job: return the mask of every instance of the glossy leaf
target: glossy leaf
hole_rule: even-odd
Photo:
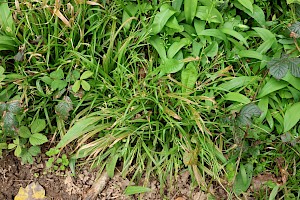
[[[150,44],[155,48],[159,55],[162,60],[165,60],[167,57],[166,51],[164,45],[164,41],[158,36],[152,36],[149,41]]]
[[[268,80],[267,83],[266,83],[258,94],[257,98],[261,98],[273,92],[281,89],[286,87],[288,84],[288,83],[284,81],[277,80],[274,78],[272,78]]]
[[[242,4],[242,5],[253,13],[253,3],[249,0],[238,0],[239,3]]]
[[[185,38],[182,39],[178,42],[174,42],[169,48],[167,52],[167,54],[168,58],[172,58],[177,54],[179,50],[185,46],[189,45],[191,43],[189,39]]]
[[[250,46],[248,44],[246,38],[238,32],[234,30],[227,28],[221,28],[220,30],[224,33],[233,37],[244,43],[245,46],[248,47]]]
[[[191,24],[196,14],[197,8],[197,6],[198,0],[184,0],[184,11],[186,22],[189,24]]]
[[[249,98],[242,94],[235,92],[231,92],[227,94],[224,97],[225,100],[233,101],[242,103],[247,104],[251,102]]]
[[[179,71],[183,68],[184,64],[183,62],[176,59],[167,59],[162,63],[161,68],[161,72],[164,74],[175,73]]]
[[[212,7],[212,3],[210,6],[198,6],[196,14],[196,17],[200,18],[202,20],[206,21],[210,23],[212,22],[217,23],[223,23],[223,18],[221,14],[216,8]]]
[[[298,112],[300,109],[300,102],[298,102],[289,107],[285,113],[284,118],[284,132],[286,132],[288,131],[295,126],[300,119],[300,112]]]
[[[163,28],[167,22],[176,12],[174,9],[167,4],[163,4],[161,7],[160,12],[155,15],[154,20],[152,26],[152,32],[150,32],[154,35],[158,34]]]

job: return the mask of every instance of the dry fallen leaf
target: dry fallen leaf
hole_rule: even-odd
[[[254,191],[256,191],[262,188],[263,188],[263,186],[266,182],[271,181],[275,183],[277,183],[277,179],[274,174],[268,173],[264,173],[266,174],[260,174],[254,177],[253,176],[251,189]]]
[[[33,182],[33,183],[30,184],[24,189],[22,186],[19,190],[18,194],[15,196],[14,200],[40,200],[45,199],[45,191],[43,187],[38,183]]]

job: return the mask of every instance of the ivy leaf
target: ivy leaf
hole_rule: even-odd
[[[191,165],[196,165],[198,162],[198,151],[196,148],[195,150],[188,152],[186,151],[183,155],[183,161],[186,166]]]
[[[63,100],[58,103],[59,104],[55,106],[55,110],[56,114],[57,114],[61,117],[66,120],[68,118],[69,114],[70,111],[73,110],[73,107],[71,99],[67,96],[64,96]]]
[[[34,146],[43,144],[47,142],[48,140],[46,136],[42,134],[38,133],[35,133],[31,135],[29,139],[30,144]]]
[[[290,62],[285,58],[273,58],[268,64],[269,69],[270,67],[270,74],[276,78],[276,79],[280,79],[284,77],[286,74],[289,68]]]
[[[240,124],[246,126],[246,125],[250,126],[252,123],[252,117],[259,117],[261,114],[262,113],[258,106],[252,103],[243,107],[240,112],[237,119]]]

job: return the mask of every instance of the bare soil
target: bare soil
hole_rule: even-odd
[[[81,200],[95,182],[97,175],[97,170],[92,171],[88,168],[78,170],[76,177],[71,177],[69,172],[53,173],[45,173],[44,158],[35,159],[37,164],[31,165],[22,165],[18,158],[12,155],[5,155],[0,161],[0,200],[13,200],[22,186],[24,188],[32,182],[37,182],[45,189],[47,200]],[[158,181],[154,179],[147,184],[153,191],[139,195],[128,196],[124,194],[125,188],[130,185],[133,185],[130,180],[122,178],[121,173],[116,173],[116,175],[106,183],[104,190],[97,195],[97,200],[110,200],[114,199],[123,200],[139,199],[152,200],[166,199],[175,200],[200,200],[207,199],[206,195],[197,188],[192,188],[190,182],[190,177],[188,172],[184,172],[178,177],[178,181],[172,186],[162,190]],[[141,180],[141,185],[143,184]]]

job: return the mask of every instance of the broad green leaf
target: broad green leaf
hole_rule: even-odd
[[[255,20],[262,26],[265,26],[266,23],[264,11],[257,5],[255,4],[253,4],[253,12],[251,12],[251,11],[247,9],[246,10],[244,6],[239,3],[240,2],[235,1],[234,3],[235,7],[236,7],[241,10],[243,11]]]
[[[42,134],[38,133],[35,133],[31,135],[29,139],[30,144],[34,146],[43,144],[47,142],[48,142],[48,140],[46,136]]]
[[[42,131],[46,128],[46,121],[43,119],[37,119],[32,123],[31,128],[31,133],[38,133]]]
[[[72,109],[73,111],[73,107],[71,99],[67,96],[64,96],[63,100],[58,103],[55,107],[55,111],[57,115],[58,115],[63,119],[65,120],[68,119],[69,115],[69,113]]]
[[[20,137],[25,138],[29,138],[31,135],[31,133],[28,127],[22,126],[19,128],[19,133]]]
[[[294,103],[291,107],[286,110],[284,117],[284,132],[286,132],[288,131],[295,126],[300,119],[300,112],[298,112],[300,109],[300,102]]]
[[[160,12],[155,15],[154,20],[152,24],[152,32],[150,32],[154,35],[158,34],[163,28],[167,22],[176,12],[174,9],[167,4],[163,4],[161,7]]]
[[[197,8],[197,6],[198,0],[184,0],[184,11],[186,22],[189,24],[191,24],[196,14]]]
[[[198,77],[198,72],[195,65],[193,63],[189,63],[184,70],[182,70],[181,76],[181,80],[182,84],[186,87],[182,87],[182,91],[183,93],[187,92],[191,92],[195,85]]]
[[[264,28],[256,27],[252,28],[255,30],[264,41],[268,41],[270,39],[274,38],[274,39],[276,38],[274,34],[270,31]]]
[[[253,2],[249,0],[238,0],[239,3],[242,4],[242,5],[253,13]]]
[[[204,29],[205,31],[205,25],[206,25],[205,21],[200,20],[198,19],[194,19],[194,27],[196,31],[197,35],[199,35]]]
[[[78,92],[80,88],[81,82],[82,81],[79,80],[75,81],[74,85],[72,87],[72,91],[76,93]]]
[[[41,153],[41,150],[39,146],[31,146],[28,150],[28,151],[32,156],[36,156]]]
[[[90,85],[87,81],[83,80],[81,80],[81,85],[83,89],[83,90],[88,91],[90,90]]]
[[[169,48],[167,52],[167,54],[168,58],[172,58],[177,54],[179,50],[185,46],[189,45],[190,43],[191,45],[191,41],[189,39],[185,38],[182,39],[178,42],[174,42]]]
[[[172,8],[173,6],[174,10],[179,11],[181,10],[181,5],[182,7],[183,0],[173,0],[172,3]]]
[[[259,77],[255,76],[242,76],[238,77],[235,77],[231,80],[221,84],[217,87],[219,89],[228,91],[242,87],[246,86],[250,84],[256,83],[259,79]]]
[[[251,102],[249,98],[248,98],[242,94],[235,92],[231,92],[227,94],[224,97],[225,100],[233,101],[242,103],[247,104]]]
[[[223,23],[223,18],[221,14],[216,8],[212,7],[214,5],[212,4],[209,6],[198,6],[196,14],[196,17],[200,18],[200,19],[208,22],[209,23],[213,22],[214,23]]]
[[[120,155],[116,154],[112,156],[109,161],[106,165],[106,170],[109,177],[112,178],[114,177],[114,173],[115,169],[119,156]]]
[[[284,77],[281,79],[287,82],[293,86],[295,88],[300,91],[300,78],[297,78],[292,75],[291,72],[288,72],[285,77]]]
[[[197,35],[201,35],[215,37],[225,41],[227,41],[227,38],[225,34],[219,30],[217,29],[206,29],[202,31]]]
[[[184,27],[181,25],[179,25],[179,24],[176,17],[174,16],[173,16],[167,21],[166,26],[168,27],[175,30],[175,32],[180,32],[184,31]]]
[[[161,73],[164,74],[175,73],[179,71],[183,68],[184,64],[182,61],[175,59],[167,59],[162,63],[161,68]]]
[[[262,122],[265,118],[267,114],[269,101],[269,98],[265,96],[266,97],[261,98],[258,104],[259,109],[263,112],[262,113],[259,119],[260,122]]]
[[[287,82],[283,81],[277,80],[274,78],[270,78],[258,94],[257,98],[261,98],[273,92],[281,89],[286,87],[288,84]]]
[[[268,53],[267,52],[273,45],[276,40],[277,39],[270,39],[266,41],[265,41],[258,47],[256,51],[262,54]]]
[[[263,60],[263,55],[260,53],[256,51],[252,50],[243,50],[238,53],[239,57],[243,58],[247,57],[245,58],[254,58],[259,60]]]
[[[204,49],[203,54],[208,57],[214,58],[218,53],[218,43],[215,41],[214,41]]]
[[[227,28],[221,28],[220,30],[224,33],[233,37],[244,43],[245,46],[248,47],[249,47],[249,46],[246,39],[239,33],[237,31]]]
[[[93,74],[93,72],[89,71],[85,71],[80,77],[81,80],[86,79],[92,76]]]
[[[152,36],[149,41],[150,44],[155,48],[159,55],[162,60],[165,60],[167,58],[166,53],[166,51],[164,45],[164,41],[158,36]]]
[[[236,177],[233,187],[233,189],[234,193],[238,196],[243,192],[245,192],[249,187],[251,183],[253,170],[253,164],[251,163],[249,163],[244,166],[243,165],[244,170],[241,170],[241,166],[239,172]]]
[[[74,140],[85,134],[87,132],[87,128],[94,124],[103,118],[101,117],[87,117],[81,119],[74,124],[61,139],[57,145],[56,148],[57,149],[65,147],[65,146]]]
[[[64,73],[62,69],[60,68],[58,69],[57,70],[52,72],[51,74],[50,72],[50,77],[54,79],[63,79],[64,77]]]
[[[137,186],[127,186],[124,192],[126,195],[130,195],[142,193],[149,192],[151,192],[151,189],[147,187]]]

